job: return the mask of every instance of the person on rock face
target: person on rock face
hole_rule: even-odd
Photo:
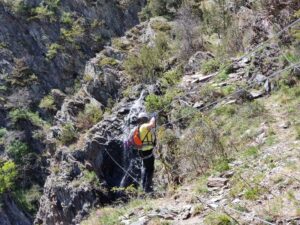
[[[136,188],[138,185],[137,180],[132,177],[133,176],[138,179],[141,178],[143,190],[146,192],[153,192],[152,182],[154,171],[154,157],[153,152],[155,145],[156,139],[154,134],[153,129],[156,125],[156,119],[157,113],[153,114],[151,120],[146,113],[140,113],[137,118],[138,119],[134,122],[138,125],[131,132],[129,140],[124,142],[124,146],[127,155],[130,160],[128,167],[127,172],[121,181],[120,186],[124,188],[133,184]],[[133,142],[132,138],[133,140],[134,133],[137,133],[140,144],[139,145],[127,144]]]
[[[155,113],[151,119],[150,119],[146,113],[140,113],[138,116],[138,120],[140,137],[143,143],[142,147],[138,150],[139,154],[142,159],[142,169],[141,173],[142,185],[144,191],[147,192],[152,192],[153,190],[152,182],[154,171],[154,161],[155,159],[153,153],[153,148],[154,150],[156,140],[155,139],[155,134],[153,134],[152,129],[155,128],[156,124],[156,115]]]

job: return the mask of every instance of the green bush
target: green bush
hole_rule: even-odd
[[[9,156],[17,163],[21,163],[24,156],[26,156],[30,151],[30,150],[27,144],[18,140],[14,140],[16,141],[11,142],[7,148],[8,149],[6,149]]]
[[[221,158],[215,161],[214,164],[213,169],[219,172],[223,172],[229,170],[230,168],[229,164],[229,160],[227,158],[223,157],[224,158]]]
[[[169,49],[168,40],[165,35],[158,35],[155,41],[155,46],[153,47],[143,46],[138,54],[130,54],[126,60],[124,64],[125,70],[129,76],[133,79],[138,82],[149,83],[154,83],[157,79],[157,78],[161,77],[162,73],[163,60],[167,57],[169,53]]]
[[[54,97],[52,95],[48,95],[44,97],[41,101],[39,105],[40,108],[48,110],[56,110],[56,107]]]
[[[172,120],[178,121],[176,122],[179,123],[182,129],[187,128],[193,121],[197,121],[200,117],[201,119],[201,114],[196,108],[190,107],[180,107],[180,108],[176,110],[172,110],[174,111],[171,116]]]
[[[204,224],[209,225],[232,225],[234,224],[230,217],[225,214],[217,212],[212,212],[206,216],[204,220]]]
[[[20,122],[18,121],[25,120],[30,121],[33,125],[41,127],[44,125],[45,125],[45,123],[39,116],[37,112],[35,113],[30,111],[26,109],[15,109],[11,111],[10,110],[9,115],[10,119],[15,123]]]
[[[218,71],[221,65],[220,61],[217,59],[216,58],[208,60],[202,64],[201,69],[204,74],[207,74],[212,73]]]
[[[261,192],[262,190],[257,186],[253,188],[248,187],[250,188],[247,188],[244,194],[245,199],[250,200],[257,200],[261,194]]]
[[[59,139],[63,145],[68,145],[72,143],[78,138],[78,134],[77,131],[72,123],[67,123],[62,127],[62,131],[60,136]]]
[[[71,26],[74,22],[74,20],[71,13],[67,12],[62,12],[61,18],[61,22],[64,24],[69,25]]]
[[[41,5],[37,7],[32,10],[32,14],[35,15],[31,18],[36,18],[40,20],[45,19],[49,20],[51,22],[55,22],[56,20],[55,12],[51,11],[48,6]]]
[[[124,64],[126,72],[130,75],[131,78],[139,82],[147,83],[151,83],[155,82],[158,77],[160,77],[162,68],[161,61],[161,57],[158,53],[157,49],[145,46],[144,45],[138,55],[129,55]]]
[[[48,48],[48,50],[46,54],[46,58],[50,60],[54,58],[55,58],[56,54],[57,56],[58,51],[63,49],[63,46],[60,45],[56,43],[52,43]]]
[[[0,138],[2,138],[6,135],[7,131],[7,129],[5,128],[0,128]]]
[[[12,189],[14,186],[17,175],[17,169],[15,163],[11,161],[8,161],[4,163],[0,162],[0,194],[1,194]]]
[[[183,74],[183,71],[181,67],[176,69],[168,71],[164,73],[162,79],[161,77],[162,85],[166,87],[170,87],[173,86],[179,82]]]
[[[61,34],[63,39],[71,43],[73,43],[78,39],[84,36],[84,29],[79,20],[76,20],[72,25],[71,29],[69,29],[61,28]]]
[[[258,151],[257,147],[252,146],[252,147],[247,148],[243,153],[243,156],[246,157],[252,157],[250,156],[256,157],[258,155]]]
[[[170,105],[174,98],[180,96],[181,92],[179,90],[175,89],[169,89],[164,96],[160,96],[153,94],[151,94],[146,97],[146,103],[145,101],[146,110],[149,112],[153,112],[162,110],[167,112],[170,107]]]

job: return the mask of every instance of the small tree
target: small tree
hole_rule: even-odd
[[[15,163],[11,161],[8,161],[4,163],[0,162],[0,194],[1,194],[12,189],[14,185],[16,177],[17,177],[17,171]]]

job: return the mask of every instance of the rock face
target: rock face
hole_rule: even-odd
[[[115,0],[109,1],[102,0],[98,1],[81,0],[77,1],[59,1],[59,5],[51,7],[47,5],[50,1],[37,0],[33,1],[24,0],[14,4],[9,1],[1,1],[0,6],[0,68],[0,87],[6,86],[8,90],[0,91],[0,128],[5,127],[9,129],[9,137],[6,142],[12,141],[16,138],[29,144],[30,149],[39,154],[48,148],[50,154],[55,154],[56,158],[51,161],[51,174],[45,182],[48,171],[41,169],[47,167],[48,163],[33,157],[32,164],[25,168],[24,174],[33,178],[28,180],[38,180],[39,185],[45,185],[45,194],[41,201],[41,208],[36,220],[38,224],[54,224],[60,221],[65,224],[78,223],[87,212],[87,210],[96,204],[108,202],[111,197],[104,191],[108,184],[112,184],[120,179],[115,175],[121,176],[122,172],[115,168],[113,174],[110,174],[112,164],[101,149],[102,145],[111,150],[116,149],[122,149],[117,141],[107,141],[100,144],[91,143],[85,147],[67,154],[64,149],[56,150],[52,141],[55,135],[61,131],[60,125],[68,121],[72,121],[81,108],[91,101],[96,102],[100,109],[106,107],[109,99],[114,99],[119,95],[120,77],[113,68],[104,68],[100,71],[95,71],[93,80],[71,99],[66,97],[65,93],[71,93],[76,79],[82,78],[86,71],[86,62],[98,52],[103,49],[104,45],[109,44],[111,38],[123,35],[130,28],[138,23],[138,13],[145,4],[146,0],[134,0],[129,2]],[[18,122],[16,131],[8,116],[10,110],[16,108],[23,108],[36,111],[37,106],[43,96],[49,93],[52,95],[55,103],[61,111],[57,115],[56,123],[48,137],[47,144],[32,137],[37,128],[27,121]],[[32,224],[33,218],[23,212],[12,199],[7,197],[0,209],[0,224],[11,225],[19,224],[23,225]],[[97,175],[102,178],[104,184],[93,186],[93,174],[87,173],[86,164],[89,160],[93,163],[93,168]],[[52,11],[47,15],[36,11],[39,6]],[[115,58],[119,60],[120,54],[116,51],[112,52],[107,49],[108,54],[115,54]],[[6,157],[2,143],[0,147],[1,157]],[[118,152],[114,152],[116,158],[122,162],[122,158]],[[88,178],[87,185],[81,184],[80,179]],[[20,8],[15,7],[20,2],[24,3]],[[108,126],[112,121],[106,121],[104,126]],[[74,153],[76,162],[72,161]],[[92,67],[97,68],[96,63]],[[103,79],[99,79],[99,74]],[[103,190],[98,189],[103,186]]]
[[[3,198],[3,203],[4,207],[2,208],[0,208],[0,225],[12,225],[10,224],[17,225],[31,225],[32,223],[32,218],[21,210],[19,208],[12,198],[8,195],[4,195]]]
[[[112,110],[113,113],[108,116],[104,116],[103,120],[90,129],[82,139],[83,144],[72,149],[65,147],[58,148],[53,150],[53,158],[51,161],[51,175],[48,177],[44,187],[44,193],[41,199],[38,213],[35,220],[35,224],[55,224],[58,222],[62,224],[78,224],[89,211],[94,206],[111,202],[115,196],[108,191],[112,187],[119,186],[124,175],[124,171],[119,165],[126,169],[128,164],[128,156],[123,147],[123,140],[130,130],[129,122],[134,121],[139,112],[144,109],[143,102],[147,91],[141,91],[144,87],[137,88],[137,93],[140,93],[140,98],[135,100],[129,99],[124,99],[114,106]],[[65,99],[60,111],[56,114],[56,124],[52,129],[52,134],[49,134],[49,142],[53,138],[60,134],[62,126],[69,122],[74,122],[79,111],[83,109],[86,103],[93,102],[100,108],[105,107],[109,98],[120,98],[120,82],[122,75],[120,71],[110,66],[99,67],[99,61],[104,54],[107,54],[107,48],[87,63],[85,70],[91,78],[73,97]],[[124,57],[116,49],[109,49],[109,57],[116,59]]]
[[[31,108],[36,106],[44,95],[48,94],[51,89],[58,89],[66,92],[70,92],[75,80],[80,78],[84,73],[86,61],[93,57],[98,52],[109,42],[112,37],[123,35],[126,30],[138,23],[138,19],[137,14],[145,4],[145,0],[135,0],[125,4],[120,1],[106,1],[102,0],[97,2],[84,0],[74,1],[60,1],[57,6],[46,6],[50,10],[51,16],[34,13],[38,7],[45,7],[46,1],[36,0],[38,1],[24,1],[24,5],[20,9],[6,1],[0,3],[0,22],[2,25],[0,28],[0,41],[1,45],[0,52],[0,85],[4,85],[9,87],[7,91],[0,93],[0,96],[5,100],[5,104],[0,103],[0,117],[6,117],[6,114],[1,112],[13,107],[18,107]],[[5,118],[1,122],[5,126],[7,122]],[[68,19],[66,23],[64,17]]]

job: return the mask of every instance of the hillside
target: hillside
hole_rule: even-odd
[[[0,151],[0,225],[59,224],[109,225],[114,224],[294,224],[300,223],[299,151],[300,147],[300,89],[299,85],[300,69],[300,6],[297,0],[281,1],[178,0],[120,1],[65,1],[61,0],[21,1],[12,2],[1,0],[0,7],[2,25],[0,29]],[[132,161],[140,169],[141,159],[124,148],[123,144],[132,129],[138,114],[143,111],[158,113],[156,133],[154,192],[150,194],[144,193],[137,185],[140,179],[140,171],[130,171]],[[122,180],[128,173],[133,180],[132,184],[126,188],[120,188]]]

